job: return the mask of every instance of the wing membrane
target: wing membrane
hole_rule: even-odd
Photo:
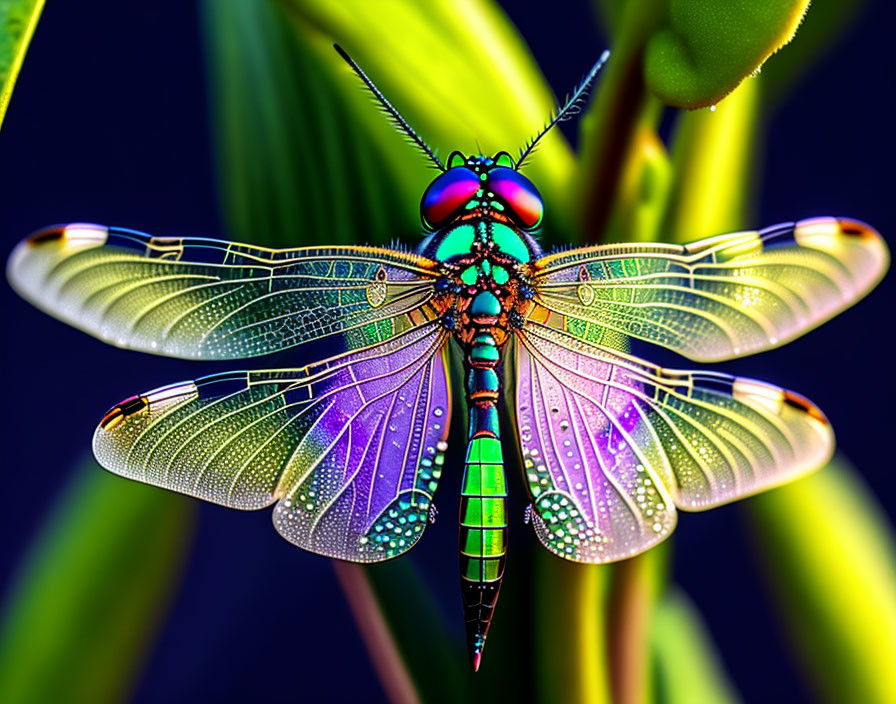
[[[410,548],[422,534],[441,468],[450,415],[445,356],[445,333],[435,324],[427,324],[378,345],[300,370],[276,370],[224,373],[160,389],[124,401],[106,414],[94,436],[94,452],[102,465],[117,474],[235,508],[256,509],[280,501],[274,511],[275,526],[284,537],[303,548],[327,556],[360,562],[374,562],[392,557]]]
[[[434,314],[428,307],[438,275],[432,262],[420,256],[369,247],[346,247],[270,250],[210,239],[153,237],[139,232],[95,225],[71,225],[43,230],[17,245],[8,265],[9,279],[23,296],[51,314],[117,346],[183,358],[228,359],[254,357],[343,332],[348,351],[397,334]]]
[[[865,295],[884,274],[889,256],[880,236],[865,224],[845,219],[817,218],[774,226],[757,232],[744,232],[710,238],[687,245],[635,244],[601,246],[548,255],[534,264],[533,275],[539,303],[550,310],[598,326],[601,334],[626,335],[665,346],[697,361],[717,361],[764,350],[786,343],[836,314]]]
[[[639,553],[665,538],[675,525],[675,506],[690,510],[704,510],[793,479],[822,465],[833,449],[833,436],[824,415],[805,398],[771,385],[718,373],[664,370],[625,354],[602,348],[547,326],[532,322],[517,336],[517,412],[526,477],[536,514],[535,529],[544,546],[565,558],[585,562],[606,562]]]

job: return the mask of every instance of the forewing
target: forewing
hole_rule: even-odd
[[[531,321],[517,336],[517,412],[526,479],[533,499],[536,534],[547,548],[567,559],[586,562],[606,562],[637,554],[665,538],[675,525],[675,505],[692,511],[710,508],[793,479],[822,465],[833,449],[833,435],[823,414],[805,398],[768,384],[718,373],[664,370],[630,356],[596,346],[552,328]]]
[[[600,246],[547,255],[533,265],[532,273],[538,302],[547,309],[599,327],[588,335],[625,335],[659,344],[698,361],[718,361],[771,348],[796,338],[861,298],[880,280],[888,264],[888,252],[878,233],[863,223],[846,219],[817,218],[774,226],[764,230],[723,235],[681,246],[665,244],[633,244]]]
[[[438,274],[429,260],[416,255],[369,247],[343,247],[272,250],[212,239],[152,237],[135,231],[83,224],[44,229],[22,242],[13,251],[8,266],[8,278],[21,295],[54,316],[117,346],[181,358],[232,359],[259,356],[342,332],[346,352],[385,339],[435,315],[429,306]]]
[[[431,323],[375,346],[300,370],[274,370],[225,373],[159,389],[121,402],[106,415],[94,435],[94,452],[102,465],[117,474],[239,509],[258,509],[279,500],[274,512],[275,526],[285,538],[305,549],[331,557],[360,562],[374,562],[392,557],[410,548],[422,534],[441,468],[450,415],[446,367],[445,333]]]

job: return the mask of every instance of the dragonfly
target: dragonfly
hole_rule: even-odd
[[[548,131],[579,112],[608,53],[604,53],[537,135],[516,156],[451,153],[444,164],[343,49],[335,47],[399,131],[439,170],[421,199],[422,238],[415,252],[368,246],[319,246],[277,250],[206,238],[152,236],[125,228],[78,223],[40,229],[15,247],[8,264],[9,280],[21,295],[48,313],[117,347],[194,360],[245,360],[324,340],[332,355],[303,367],[221,372],[130,396],[101,418],[92,441],[98,463],[115,474],[237,509],[273,508],[274,527],[285,539],[312,553],[357,563],[375,563],[402,555],[417,543],[432,518],[434,493],[444,472],[452,410],[448,355],[459,355],[468,425],[460,486],[459,535],[460,581],[470,663],[478,670],[505,571],[509,523],[504,450],[515,445],[530,501],[526,516],[540,544],[561,558],[582,563],[607,563],[632,557],[664,541],[676,526],[677,510],[700,511],[791,481],[821,466],[833,452],[833,431],[820,409],[795,391],[719,372],[664,369],[629,353],[631,340],[657,344],[698,362],[716,362],[777,347],[813,328],[861,298],[882,278],[888,263],[888,250],[873,227],[851,218],[819,217],[679,244],[649,243],[606,244],[544,253],[537,238],[545,202],[521,169]],[[501,404],[515,427],[502,428]]]

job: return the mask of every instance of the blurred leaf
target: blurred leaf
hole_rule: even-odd
[[[739,700],[727,678],[710,637],[697,610],[685,594],[677,589],[666,594],[655,607],[650,634],[655,678],[655,696],[652,700],[659,704],[723,704]]]
[[[585,704],[602,704],[611,702],[610,681],[606,665],[608,657],[605,633],[607,627],[605,606],[610,574],[606,566],[577,564],[563,560],[538,546],[535,550],[534,569],[535,612],[542,615],[533,622],[533,636],[538,666],[535,671],[536,699],[541,702],[579,702]]]
[[[646,84],[659,98],[669,105],[691,109],[713,105],[730,93],[745,78],[756,72],[770,56],[792,39],[809,5],[809,0],[669,0],[667,24],[651,38],[646,50],[644,67]]]
[[[668,209],[661,235],[662,241],[689,242],[700,238],[741,229],[750,220],[749,211],[752,201],[752,179],[756,169],[758,132],[759,126],[760,80],[754,79],[742,84],[714,110],[688,112],[680,115],[674,136],[672,152],[674,174]]]
[[[17,77],[30,41],[44,5],[44,0],[3,0],[0,4],[0,126],[5,115]]]
[[[225,3],[203,2],[203,22],[209,58],[222,204],[234,239],[277,247],[323,244],[386,242],[400,235],[412,236],[420,231],[419,198],[431,173],[419,155],[390,127],[326,40],[297,32],[274,2],[241,1]]]
[[[175,586],[179,579],[192,532],[190,499],[111,476],[91,460],[83,463],[29,552],[10,593],[6,595],[0,637],[0,687],[5,701],[20,703],[69,702],[116,702],[128,699],[166,613]]]
[[[376,118],[379,133],[392,132],[391,145],[403,142],[368,100],[330,45],[335,41],[347,50],[421,136],[445,158],[452,151],[493,153],[503,149],[513,154],[542,127],[555,105],[552,96],[537,66],[512,24],[494,3],[483,0],[467,0],[461,9],[453,0],[430,0],[424,4],[389,0],[374,3],[358,0],[335,3],[324,0],[279,0],[301,35],[316,46],[332,71],[337,68],[338,86],[364,98],[354,105],[366,104],[366,108],[352,111],[351,120]],[[573,154],[559,130],[554,130],[542,143],[526,171],[544,195],[555,228],[566,218],[570,196],[567,186],[573,170]],[[410,146],[402,145],[401,153],[410,155],[417,167],[416,192],[408,198],[415,209],[432,173],[422,168],[426,162]]]
[[[398,237],[414,240],[420,234],[419,201],[433,174],[427,162],[386,120],[331,45],[339,41],[422,136],[445,157],[450,150],[475,151],[477,138],[485,152],[516,149],[539,129],[554,107],[547,86],[509,22],[486,2],[473,1],[465,14],[446,1],[426,5],[394,3],[249,2],[244,0],[225,4],[203,3],[219,156],[222,202],[235,238],[256,242],[260,233],[277,245],[386,242]],[[527,170],[538,181],[556,221],[562,217],[573,156],[559,132],[548,138]]]
[[[896,541],[881,508],[841,457],[819,472],[800,481],[753,498],[744,504],[756,537],[757,555],[779,606],[781,617],[793,638],[796,654],[806,667],[818,698],[831,702],[887,703],[896,701],[896,679],[893,666],[896,649]]]

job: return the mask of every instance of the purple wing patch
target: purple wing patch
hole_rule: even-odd
[[[517,349],[517,410],[526,479],[534,502],[536,533],[548,549],[568,559],[585,562],[607,562],[640,553],[668,536],[676,522],[675,506],[691,510],[707,509],[791,480],[822,465],[832,452],[833,437],[824,415],[808,399],[771,385],[718,373],[663,370],[624,353],[596,346],[562,331],[532,322],[519,334]]]
[[[235,508],[252,509],[267,506],[279,499],[274,515],[275,526],[284,537],[303,548],[335,558],[363,562],[386,560],[410,548],[422,533],[441,471],[450,414],[446,366],[445,331],[436,324],[425,324],[385,342],[302,369],[230,372],[167,387],[122,401],[104,417],[94,436],[94,452],[102,465],[115,473]]]
[[[441,474],[450,415],[446,352],[439,333],[385,354],[346,365],[340,372],[335,391],[316,394],[323,410],[296,450],[276,492],[282,498],[274,510],[274,525],[285,538],[305,549],[327,556],[359,562],[374,562],[394,557],[408,550],[420,537],[426,525],[434,490]]]
[[[572,561],[596,563],[613,561],[634,555],[665,539],[675,526],[676,512],[670,496],[631,433],[639,417],[630,393],[601,382],[613,376],[614,366],[606,361],[587,358],[568,347],[550,346],[534,334],[521,334],[517,348],[517,412],[525,476],[533,501],[533,523],[538,538],[550,551]]]

